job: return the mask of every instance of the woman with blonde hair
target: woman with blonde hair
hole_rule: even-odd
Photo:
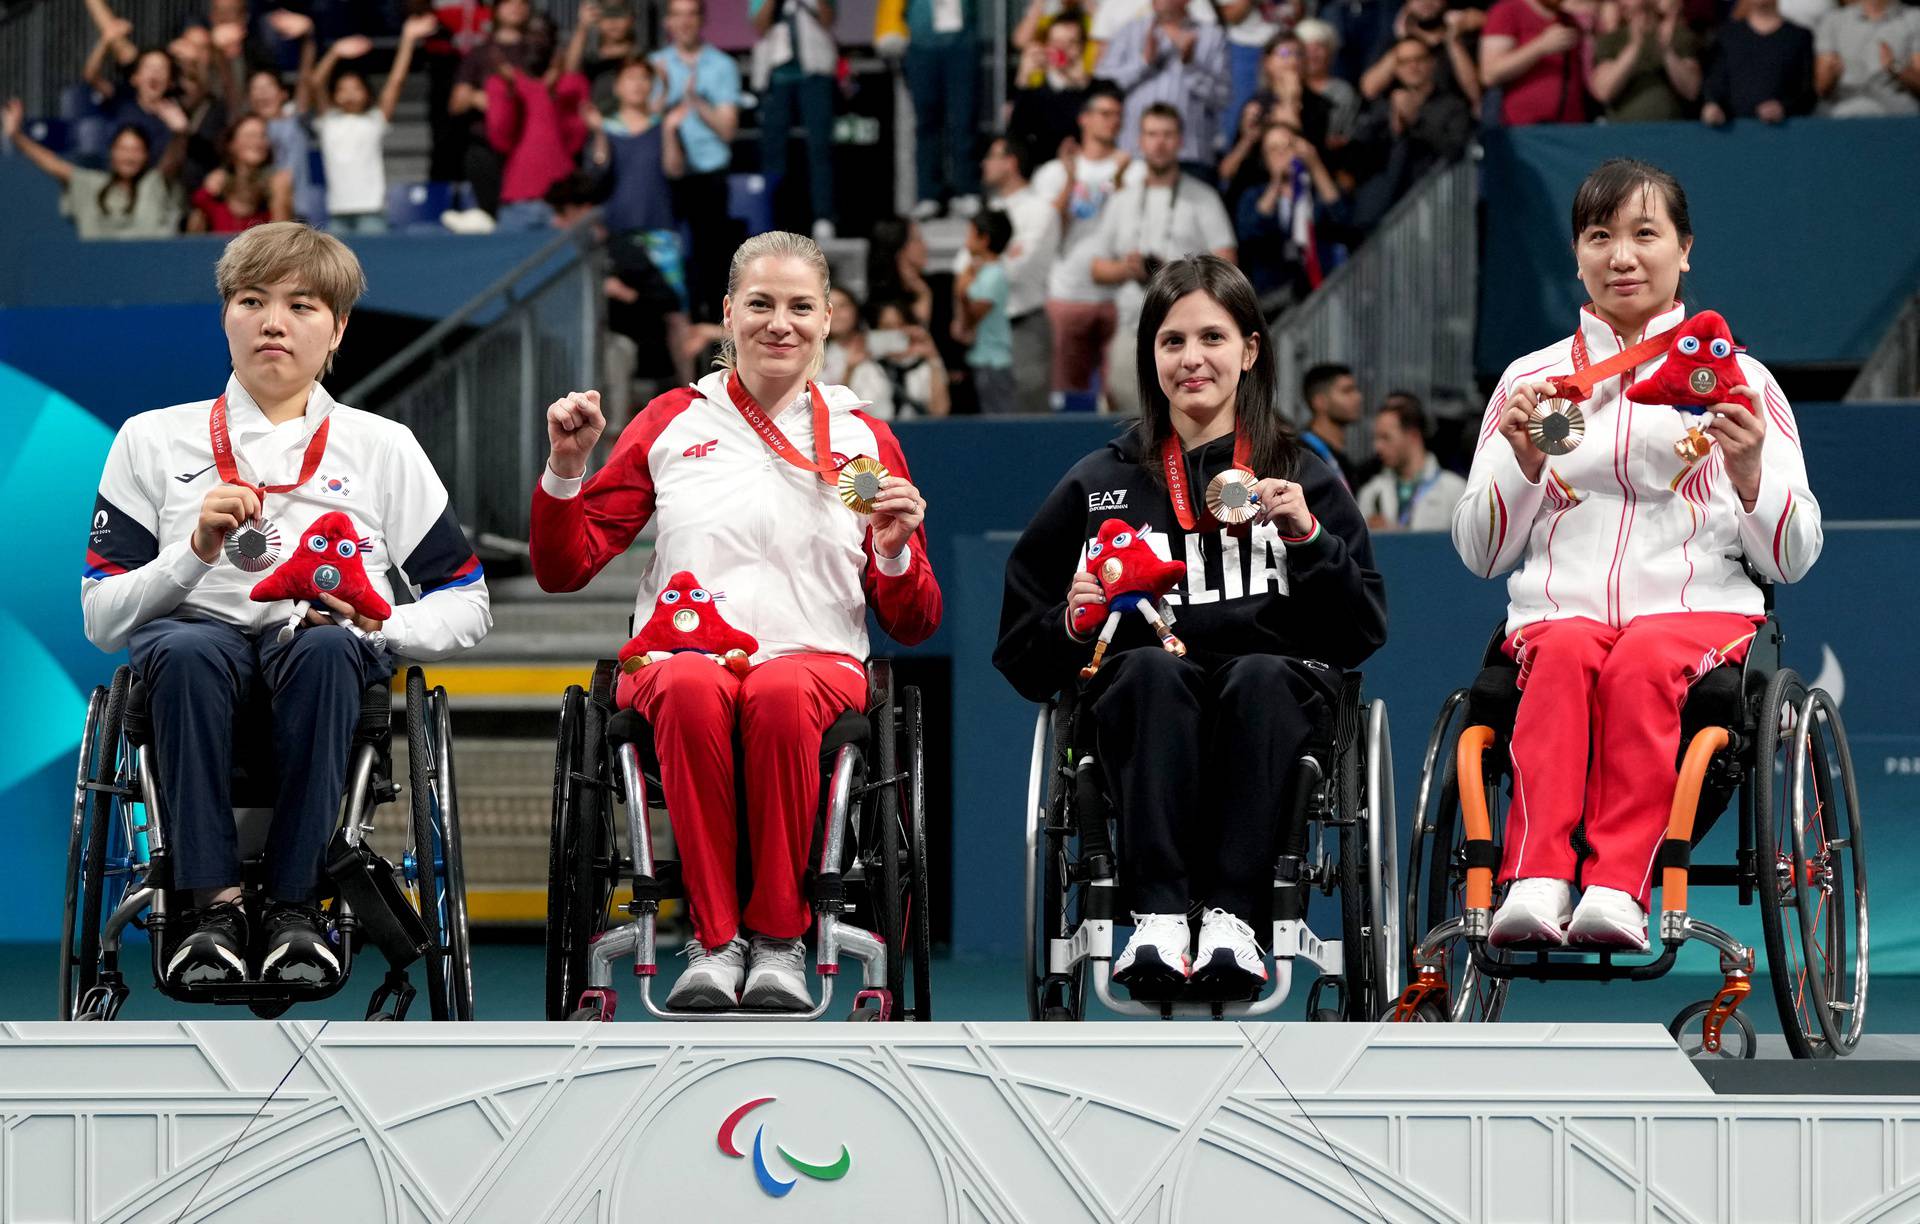
[[[532,560],[536,578],[546,591],[576,591],[626,548],[649,520],[658,523],[653,555],[640,583],[635,608],[644,622],[670,575],[687,570],[725,602],[726,619],[760,643],[744,678],[698,654],[679,654],[620,678],[615,704],[639,710],[651,725],[694,923],[686,967],[667,1000],[674,1009],[806,1009],[810,1003],[802,965],[809,910],[800,886],[818,807],[820,737],[843,711],[866,704],[867,609],[890,636],[909,645],[925,640],[938,625],[942,599],[926,554],[923,500],[891,431],[846,387],[817,384],[832,316],[828,266],[818,244],[800,235],[777,231],[755,236],[734,252],[723,307],[723,368],[654,399],[622,432],[606,465],[589,478],[586,463],[606,425],[598,391],[571,392],[546,410],[551,455],[533,498]],[[855,512],[835,494],[840,470],[862,456],[879,461],[888,471],[868,516]],[[742,775],[753,889],[743,908],[737,884],[737,779]]]

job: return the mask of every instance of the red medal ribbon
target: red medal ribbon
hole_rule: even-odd
[[[1557,397],[1576,403],[1586,400],[1598,384],[1616,375],[1636,369],[1640,364],[1664,353],[1672,343],[1668,332],[1647,338],[1596,365],[1589,366],[1589,356],[1583,333],[1577,331],[1573,337],[1572,358],[1575,373],[1571,376],[1552,379]]]
[[[325,452],[331,422],[330,418],[322,422],[309,441],[304,453],[298,478],[293,483],[278,485],[254,484],[240,477],[227,427],[226,397],[223,393],[213,404],[210,415],[210,436],[213,456],[223,483],[253,488],[260,496],[293,491],[310,480],[317,470]]]
[[[815,449],[825,457],[817,461],[810,460],[798,450],[749,393],[736,373],[730,373],[726,384],[731,401],[742,416],[775,454],[795,467],[818,474],[823,482],[832,484],[840,466],[833,463],[830,442],[829,408],[817,384],[809,382],[808,387],[812,405]]]
[[[1161,448],[1161,460],[1170,498],[1179,524],[1185,530],[1196,530],[1199,520],[1187,482],[1183,450],[1177,435],[1171,433],[1163,442]],[[1250,440],[1236,429],[1233,456],[1233,466],[1250,471]],[[1208,512],[1204,518],[1209,525],[1219,525]]]

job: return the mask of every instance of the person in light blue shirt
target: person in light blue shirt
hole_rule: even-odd
[[[744,236],[728,213],[728,174],[732,159],[731,143],[738,129],[742,78],[733,58],[704,40],[705,0],[667,0],[662,28],[668,45],[650,56],[661,90],[660,103],[664,110],[682,112],[677,131],[685,157],[685,173],[671,184],[675,215],[688,231],[686,285],[692,319],[706,323],[719,320],[729,256]]]
[[[971,338],[967,356],[981,414],[1003,414],[1018,411],[1018,401],[1012,365],[1012,333],[1007,307],[1009,285],[1002,256],[1012,241],[1011,222],[1006,213],[994,209],[973,216],[967,238],[968,267],[956,280],[955,338]]]
[[[979,23],[976,0],[907,0],[906,15],[909,37],[904,67],[914,107],[917,204],[911,215],[918,220],[930,219],[949,206],[956,215],[971,216],[979,207],[979,183],[975,152],[976,103],[982,47],[974,32]]]

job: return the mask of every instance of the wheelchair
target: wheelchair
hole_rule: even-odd
[[[1690,886],[1733,886],[1743,907],[1758,901],[1770,983],[1788,1048],[1797,1059],[1843,1056],[1855,1050],[1866,1022],[1869,947],[1866,864],[1855,775],[1839,709],[1830,696],[1780,664],[1782,635],[1770,585],[1754,574],[1763,591],[1765,616],[1743,664],[1723,664],[1695,683],[1683,708],[1679,776],[1658,856],[1661,894],[1656,956],[1537,947],[1494,949],[1487,944],[1510,787],[1508,745],[1519,698],[1517,667],[1501,650],[1505,626],[1495,632],[1473,685],[1446,698],[1426,747],[1406,886],[1408,958],[1416,973],[1389,1018],[1406,1021],[1494,1021],[1500,1017],[1512,980],[1650,980],[1670,971],[1683,944],[1697,939],[1718,950],[1723,984],[1712,998],[1687,1005],[1668,1026],[1690,1055],[1753,1058],[1757,1047],[1752,1022],[1738,1009],[1751,989],[1754,949],[1687,910]],[[1732,864],[1693,862],[1694,850],[1738,796],[1738,844]]]
[[[1065,691],[1041,710],[1036,721],[1030,759],[1026,860],[1028,1012],[1032,1021],[1084,1020],[1091,976],[1093,993],[1108,1010],[1127,1015],[1238,1017],[1270,1014],[1288,997],[1295,959],[1306,961],[1318,971],[1306,1004],[1310,1019],[1373,1020],[1400,992],[1399,876],[1389,723],[1383,701],[1363,702],[1361,675],[1345,674],[1335,707],[1316,729],[1275,811],[1286,822],[1271,893],[1273,971],[1264,993],[1255,998],[1214,998],[1192,983],[1166,998],[1117,998],[1111,980],[1119,870],[1113,814],[1093,745],[1091,718],[1082,718],[1077,691]],[[1321,941],[1307,925],[1309,893],[1340,893],[1340,939]]]
[[[448,700],[443,688],[428,689],[420,667],[408,668],[404,685],[409,820],[401,862],[396,867],[370,845],[376,810],[401,794],[392,761],[392,695],[386,683],[367,687],[352,742],[342,819],[326,851],[323,891],[338,946],[342,972],[333,984],[239,983],[172,985],[162,970],[173,942],[167,937],[185,901],[174,893],[164,783],[154,769],[153,729],[144,686],[129,666],[120,666],[108,686],[97,687],[90,697],[80,748],[69,844],[59,985],[62,1020],[114,1020],[130,992],[118,960],[127,928],[145,929],[151,941],[155,989],[180,1002],[244,1005],[260,1018],[276,1018],[294,1004],[329,997],[346,984],[356,950],[371,942],[388,963],[388,972],[367,1006],[369,1020],[403,1020],[417,994],[406,970],[423,960],[431,1015],[434,1020],[472,1020],[473,990]],[[267,693],[257,686],[237,716],[233,791],[248,908],[261,898],[262,855],[275,789]]]
[[[571,685],[562,698],[556,747],[546,940],[545,1012],[550,1020],[612,1020],[619,999],[612,976],[615,962],[631,956],[642,1006],[657,1020],[814,1020],[829,1011],[843,953],[860,963],[862,976],[848,1020],[931,1020],[930,927],[922,703],[917,687],[895,687],[889,662],[869,662],[867,708],[844,712],[823,736],[821,817],[815,824],[813,862],[803,887],[813,912],[819,997],[808,1012],[673,1010],[653,999],[658,969],[657,928],[662,902],[686,900],[678,862],[654,856],[648,805],[662,792],[651,730],[637,711],[613,709],[616,664],[600,661],[586,690]],[[624,809],[625,850],[616,835],[615,807]],[[632,899],[618,903],[614,892],[625,881]],[[632,920],[613,925],[615,911]]]

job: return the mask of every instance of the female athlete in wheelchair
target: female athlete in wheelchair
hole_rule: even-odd
[[[634,652],[613,687],[605,747],[627,756],[616,782],[600,742],[561,746],[555,819],[572,825],[588,807],[604,818],[614,786],[629,806],[638,923],[600,938],[614,874],[610,836],[591,855],[574,852],[556,830],[556,864],[581,866],[580,897],[562,898],[560,931],[549,931],[550,1012],[611,1015],[611,991],[579,980],[592,941],[604,974],[607,948],[624,939],[642,975],[652,975],[652,907],[657,906],[641,761],[650,747],[681,860],[679,871],[695,925],[685,966],[660,1015],[816,1012],[805,977],[803,940],[814,918],[805,878],[815,837],[838,849],[843,828],[819,828],[822,746],[836,726],[869,708],[867,611],[898,641],[917,644],[937,628],[942,606],[921,529],[925,508],[892,433],[846,388],[815,384],[829,323],[828,266],[816,243],[797,235],[772,231],[749,240],[733,255],[726,304],[727,368],[657,398],[623,430],[605,467],[587,478],[586,463],[605,426],[597,392],[570,394],[548,408],[551,457],[533,497],[532,559],[536,578],[547,591],[576,590],[627,547],[649,520],[658,526],[653,554],[637,595],[638,623],[682,590],[669,579],[683,573],[699,580],[668,621],[711,619],[724,597],[724,619],[758,644],[737,670],[702,650]],[[820,924],[822,976],[833,974],[839,939],[865,958],[873,936]],[[743,907],[739,882],[740,799],[753,885]],[[834,811],[847,811],[849,780],[836,771]],[[892,737],[891,686],[882,684],[885,736]],[[838,914],[839,898],[813,897],[822,916]],[[875,745],[875,761],[893,761],[891,742]],[[821,862],[837,888],[841,864]],[[898,788],[902,779],[882,776],[873,787]]]
[[[1302,448],[1280,414],[1273,359],[1252,289],[1242,273],[1216,256],[1171,262],[1150,282],[1135,350],[1144,416],[1122,436],[1076,465],[1054,489],[1018,542],[1008,564],[996,666],[1023,695],[1038,702],[1072,693],[1082,728],[1056,750],[1091,750],[1117,815],[1119,869],[1135,932],[1111,968],[1137,999],[1250,999],[1267,982],[1266,953],[1254,935],[1275,885],[1275,862],[1301,851],[1294,778],[1342,703],[1343,669],[1358,667],[1385,639],[1384,597],[1367,530],[1337,471]],[[1157,588],[1137,574],[1162,571]],[[1199,911],[1197,951],[1189,914]]]

